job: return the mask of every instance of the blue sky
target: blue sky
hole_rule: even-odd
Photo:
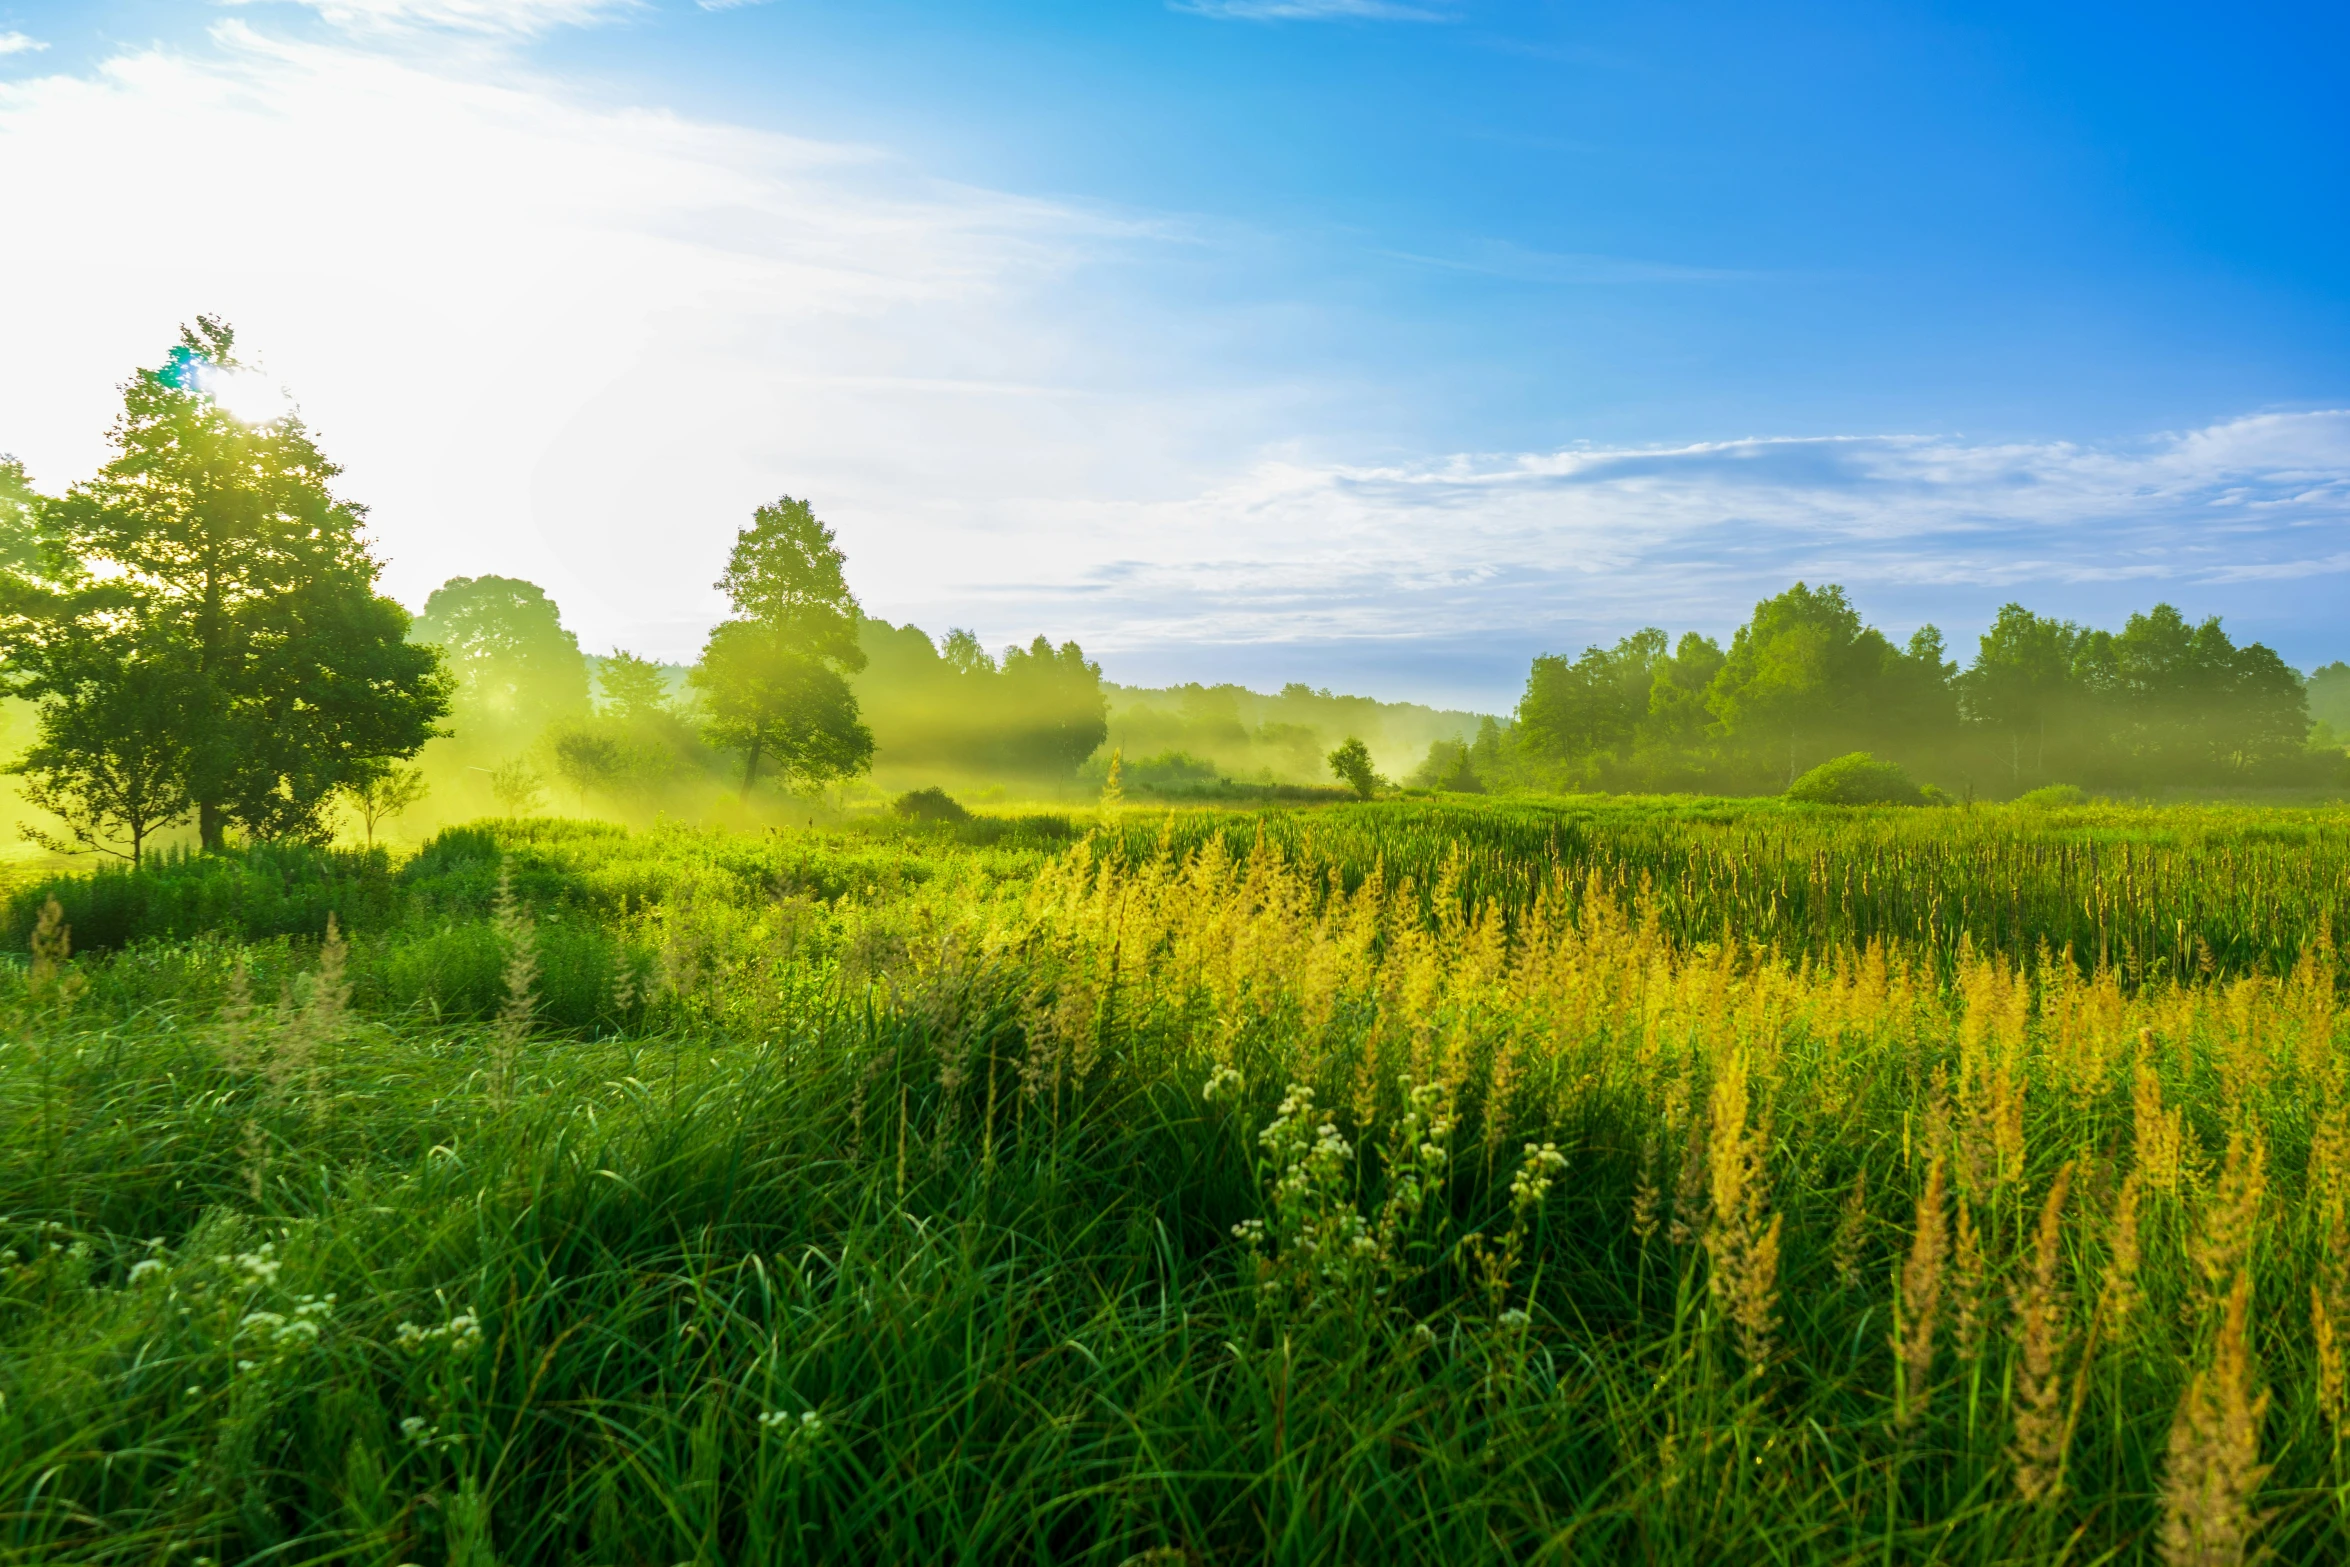
[[[1530,657],[1654,624],[1726,634],[1756,598],[1798,577],[1841,581],[1890,632],[1934,619],[1962,649],[2004,600],[2107,622],[2164,597],[2310,665],[2350,654],[2340,606],[2350,585],[2350,23],[2337,8],[1379,3],[640,5],[581,0],[35,5],[1,1],[0,153],[22,228],[0,251],[21,368],[0,389],[0,443],[61,484],[94,463],[112,386],[197,309],[227,312],[340,454],[410,603],[446,575],[500,569],[546,582],[590,644],[685,656],[720,609],[707,586],[733,526],[772,493],[810,494],[839,529],[869,609],[930,628],[1079,637],[1117,679],[1288,681],[1506,707]]]

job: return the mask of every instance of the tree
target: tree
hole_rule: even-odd
[[[607,713],[628,723],[640,725],[669,715],[670,693],[668,679],[660,665],[617,648],[598,663],[597,678]]]
[[[189,746],[183,722],[195,684],[171,649],[143,645],[135,630],[106,633],[83,628],[71,645],[42,660],[40,677],[28,689],[38,700],[38,739],[15,768],[24,775],[26,803],[57,816],[65,826],[64,839],[28,825],[21,830],[27,838],[57,852],[100,851],[140,864],[149,836],[184,819],[193,804],[189,787]]]
[[[345,787],[346,797],[361,819],[367,845],[372,848],[378,824],[396,818],[428,795],[429,786],[421,767],[390,767],[357,784]]]
[[[88,636],[122,636],[140,652],[121,669],[169,669],[176,682],[181,769],[206,850],[219,850],[232,824],[258,837],[324,838],[324,809],[339,791],[417,752],[448,708],[448,686],[432,651],[407,644],[407,614],[374,591],[379,568],[360,533],[365,513],[329,488],[338,472],[291,411],[248,419],[229,409],[256,376],[236,359],[231,329],[203,316],[156,369],[140,371],[123,387],[124,411],[109,436],[114,453],[91,481],[73,487],[54,508],[54,549],[76,561],[82,586],[52,596],[45,609],[52,624],[77,628],[64,638],[38,636],[12,620],[6,659],[19,688],[61,703],[81,679],[72,645]],[[59,771],[47,787],[70,791],[97,774]],[[135,711],[142,699],[128,697],[92,710]]]
[[[861,772],[870,764],[874,744],[846,678],[867,662],[857,640],[858,606],[845,581],[843,555],[807,503],[787,497],[755,511],[752,525],[739,533],[719,588],[727,593],[738,616],[714,628],[689,679],[703,699],[712,743],[744,753],[744,794],[755,785],[763,759],[773,759],[778,773],[791,783],[816,783]]]
[[[0,573],[45,575],[49,564],[48,537],[44,522],[46,501],[33,487],[22,463],[12,456],[0,453]]]
[[[2307,701],[2312,722],[2325,724],[2336,733],[2350,732],[2350,664],[2337,660],[2312,671],[2306,682]]]
[[[630,732],[623,721],[608,719],[559,726],[550,732],[548,745],[556,775],[576,791],[583,811],[590,791],[616,796],[649,785],[667,771],[672,758],[666,749]]]
[[[2036,615],[2013,602],[2002,606],[1992,626],[1981,635],[1975,660],[1956,684],[1966,718],[2002,736],[2007,743],[2012,782],[2020,784],[2025,743],[2032,743],[2036,772],[2045,772],[2048,725],[2077,703],[2079,693],[2073,665],[2084,634],[2078,625]]]
[[[1568,761],[1596,754],[1620,753],[1631,747],[1647,705],[1656,667],[1666,658],[1667,634],[1649,627],[1620,640],[1612,650],[1591,646],[1573,664],[1553,654],[1536,658],[1516,714],[1516,729],[1528,753],[1551,760]]]
[[[819,783],[860,773],[869,765],[874,743],[845,678],[821,662],[803,655],[779,632],[756,621],[735,620],[716,627],[690,677],[705,703],[707,735],[715,745],[744,754],[743,793],[755,786],[762,762],[771,759],[788,785]]]
[[[1359,737],[1349,736],[1342,744],[1329,753],[1328,762],[1333,773],[1354,790],[1360,800],[1372,799],[1379,781],[1368,748]]]
[[[1066,641],[1057,650],[1040,634],[1027,649],[1008,647],[1001,663],[999,718],[1002,760],[1014,770],[1061,774],[1080,766],[1107,738],[1108,703],[1102,692],[1100,666],[1088,661],[1076,641]]]
[[[1793,782],[1801,752],[1838,749],[1838,743],[1890,735],[1917,738],[1956,719],[1940,632],[1923,627],[1906,650],[1894,647],[1876,628],[1865,626],[1841,587],[1831,584],[1815,591],[1802,582],[1757,606],[1749,624],[1740,628],[1707,690],[1706,704],[1727,736],[1775,755],[1784,746],[1788,781]]]
[[[441,648],[455,682],[454,704],[458,737],[497,735],[503,743],[527,743],[549,724],[585,717],[589,709],[587,665],[575,635],[562,625],[558,608],[536,584],[514,578],[489,575],[452,578],[431,594],[413,628],[413,639]]]
[[[860,610],[844,579],[845,557],[836,546],[833,533],[814,516],[810,503],[786,496],[755,511],[752,526],[739,532],[726,569],[716,586],[727,594],[737,616],[764,624],[782,634],[783,641],[801,654],[847,673],[863,668],[865,660],[856,635]]]
[[[1652,669],[1642,734],[1650,744],[1662,747],[1687,747],[1696,745],[1715,721],[1706,701],[1708,691],[1726,658],[1716,642],[1695,632],[1683,633],[1671,654],[1656,661]]]
[[[2143,777],[2200,782],[2248,773],[2289,760],[2301,751],[2309,727],[2307,691],[2297,674],[2263,644],[2234,645],[2216,616],[2191,624],[2173,605],[2157,604],[2151,611],[2131,616],[2120,634],[2092,633],[2082,649],[2090,683],[2107,704],[2115,742]]]
[[[544,782],[523,757],[518,756],[490,771],[490,784],[493,795],[510,816],[522,816],[535,813],[543,801]]]
[[[951,628],[938,651],[941,659],[956,672],[968,675],[992,675],[998,671],[998,666],[974,632],[966,628]]]

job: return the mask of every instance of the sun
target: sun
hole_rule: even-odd
[[[293,413],[293,403],[285,390],[259,371],[244,368],[226,369],[204,364],[195,375],[197,389],[230,416],[253,427],[273,423]]]
[[[173,349],[159,376],[165,385],[201,396],[239,422],[258,428],[290,416],[295,411],[291,396],[259,369],[245,366],[220,366],[185,345]]]

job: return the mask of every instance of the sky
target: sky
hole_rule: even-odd
[[[1573,652],[1649,624],[1722,636],[1791,581],[1835,581],[1896,638],[1931,620],[1963,657],[2003,602],[2108,625],[2163,599],[2314,668],[2350,643],[2350,11],[2320,6],[1483,3],[1479,0],[1141,0],[696,4],[691,0],[0,0],[0,444],[54,490],[96,468],[123,380],[211,312],[301,409],[369,513],[388,591],[414,608],[446,577],[497,571],[542,583],[588,648],[688,660],[726,605],[712,587],[734,530],[779,493],[807,497],[838,534],[867,612],[988,641],[1076,638],[1115,681],[1312,685],[1505,712],[1536,652]]]

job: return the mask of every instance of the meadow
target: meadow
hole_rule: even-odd
[[[23,883],[10,890],[0,1105],[0,1551],[8,1561],[357,1563],[1653,1561],[2218,1563],[2349,1559],[2350,1102],[2338,932],[2350,931],[2350,810],[2208,806],[1868,810],[1693,799],[1433,799],[1291,809],[1024,813],[751,834],[522,819],[445,830],[413,854],[261,848]]]

